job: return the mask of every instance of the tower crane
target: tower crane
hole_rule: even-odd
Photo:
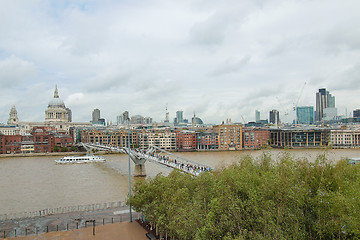
[[[298,117],[297,108],[298,104],[303,92],[304,88],[306,84],[306,81],[305,81],[301,89],[300,93],[296,102],[295,104],[294,102],[293,111],[296,111],[295,116],[296,114],[295,125],[299,124],[298,123]]]

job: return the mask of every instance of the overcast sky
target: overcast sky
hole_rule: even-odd
[[[315,94],[319,88],[327,88],[335,97],[339,115],[351,114],[354,109],[360,108],[360,0],[354,0],[191,0],[172,1],[166,0],[111,0],[93,1],[79,0],[75,1],[55,0],[3,0],[0,9],[0,105],[1,111],[0,122],[7,122],[11,105],[15,103],[20,121],[44,121],[45,111],[57,84],[60,97],[73,112],[73,121],[90,121],[92,110],[99,107],[102,117],[116,123],[116,116],[127,110],[132,115],[150,116],[157,122],[164,121],[166,103],[172,121],[177,110],[183,110],[185,118],[190,118],[195,113],[206,123],[220,123],[227,118],[231,118],[233,122],[254,121],[256,109],[260,111],[262,119],[268,119],[270,110],[279,109],[281,121],[291,121],[294,117],[293,107],[298,100],[298,106],[315,105]],[[284,113],[290,113],[285,119]]]

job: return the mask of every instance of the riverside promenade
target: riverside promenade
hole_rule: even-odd
[[[63,213],[46,215],[46,216],[4,220],[0,221],[0,239],[10,239],[14,237],[18,239],[143,239],[139,237],[145,236],[146,230],[142,231],[140,235],[136,235],[140,228],[143,229],[135,220],[139,218],[140,214],[133,212],[133,223],[129,223],[129,208],[126,206],[120,207],[104,209]],[[130,237],[128,238],[109,238],[112,232],[115,236],[122,235]],[[93,226],[95,226],[95,235],[93,235]],[[89,238],[88,232],[91,232],[91,238]],[[138,238],[130,238],[134,235]],[[102,237],[97,238],[97,236],[104,236]]]
[[[95,235],[93,235],[93,228],[91,227],[80,229],[65,231],[52,232],[41,234],[11,238],[5,238],[8,239],[31,240],[95,240],[149,240],[145,235],[147,232],[142,226],[135,221],[131,222],[133,223],[127,222],[109,224],[97,226],[95,228]]]

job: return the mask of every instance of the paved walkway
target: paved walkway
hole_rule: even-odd
[[[25,236],[14,238],[4,238],[10,240],[10,239],[23,240],[148,240],[148,238],[144,235],[148,232],[134,220],[132,223],[128,222],[116,223],[112,224],[100,225],[95,227],[95,235],[93,235],[93,228],[91,227],[73,230],[65,231],[51,232],[37,235]]]
[[[92,211],[75,212],[69,213],[49,215],[41,217],[38,217],[0,221],[0,240],[3,239],[5,231],[5,237],[10,238],[15,236],[15,230],[16,232],[16,236],[20,237],[21,236],[32,235],[36,233],[41,234],[48,232],[52,232],[68,230],[74,230],[81,229],[92,226],[92,223],[87,221],[96,220],[96,227],[103,225],[113,225],[110,223],[116,223],[129,221],[129,211],[128,207],[119,207],[121,208],[116,208]],[[140,215],[134,212],[133,213],[133,220],[137,219]]]

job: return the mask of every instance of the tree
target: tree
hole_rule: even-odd
[[[61,152],[68,152],[68,148],[66,147],[62,147],[61,150]]]
[[[58,152],[59,151],[59,147],[58,146],[54,146],[53,150],[54,152]]]
[[[287,152],[279,156],[278,161],[273,161],[269,153],[265,152],[256,162],[251,156],[246,156],[238,163],[227,168],[201,174],[197,177],[181,173],[175,170],[166,177],[160,175],[135,184],[131,201],[135,210],[143,213],[148,221],[157,226],[159,231],[177,239],[305,239],[360,239],[360,229],[358,225],[360,221],[360,165],[350,165],[343,161],[333,164],[327,160],[325,155],[318,156],[315,162],[310,162],[306,159],[295,161],[291,155]]]

